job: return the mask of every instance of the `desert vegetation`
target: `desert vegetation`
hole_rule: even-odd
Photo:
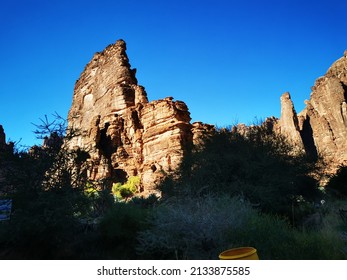
[[[345,212],[347,208],[346,195],[346,167],[342,167],[329,181],[325,187],[320,186],[317,161],[313,161],[304,154],[293,152],[293,147],[281,136],[276,135],[265,127],[260,125],[252,126],[246,134],[241,134],[231,128],[219,129],[187,153],[177,173],[167,177],[158,188],[162,194],[160,198],[154,195],[144,198],[137,192],[141,178],[131,176],[127,182],[92,182],[87,179],[85,163],[88,155],[85,151],[65,149],[62,143],[69,140],[63,122],[43,120],[43,124],[37,127],[38,136],[47,137],[44,145],[25,150],[18,149],[1,151],[0,166],[5,180],[1,181],[1,199],[13,199],[12,219],[0,222],[0,258],[5,259],[217,259],[220,252],[233,247],[250,246],[257,248],[260,259],[347,259],[347,221]]]

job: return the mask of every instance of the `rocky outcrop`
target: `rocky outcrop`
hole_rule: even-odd
[[[194,122],[192,125],[193,141],[193,145],[199,148],[200,146],[204,144],[204,139],[205,139],[213,135],[216,131],[215,126],[213,125],[200,122]]]
[[[329,170],[334,170],[337,166],[347,164],[347,63],[347,51],[344,56],[338,60],[330,67],[325,75],[317,79],[311,93],[309,100],[305,101],[306,105],[305,109],[296,115],[289,93],[285,93],[281,98],[281,117],[278,123],[280,132],[287,136],[290,140],[298,145],[302,143],[307,153],[315,157],[319,155],[326,161]]]
[[[170,97],[160,100],[149,102],[144,87],[138,85],[135,75],[136,69],[131,69],[126,52],[126,44],[122,39],[109,46],[102,53],[96,53],[92,59],[85,68],[75,86],[72,105],[68,115],[68,131],[71,135],[70,140],[65,144],[71,149],[82,149],[89,154],[88,164],[89,168],[88,175],[91,180],[108,179],[112,182],[123,182],[130,176],[139,176],[142,182],[141,191],[152,192],[155,187],[165,175],[177,169],[186,151],[193,143],[194,133],[193,129],[198,125],[192,125],[189,110],[185,103],[181,101],[175,101]]]
[[[144,88],[137,83],[136,70],[131,68],[126,52],[126,44],[122,39],[111,45],[103,51],[94,55],[92,59],[86,66],[75,86],[72,105],[68,115],[68,124],[69,140],[64,144],[70,149],[81,149],[87,152],[88,177],[92,180],[107,179],[111,182],[124,182],[130,176],[139,176],[141,180],[141,192],[151,193],[164,176],[173,172],[178,168],[184,155],[192,146],[201,144],[201,139],[215,132],[215,127],[200,122],[192,123],[187,105],[181,101],[176,101],[171,97],[149,102]],[[268,118],[264,124],[270,129],[287,137],[299,152],[304,151],[316,159],[319,155],[323,157],[331,170],[347,162],[347,53],[333,64],[324,76],[318,79],[312,89],[310,100],[306,102],[306,108],[297,115],[289,93],[284,93],[281,97],[281,115],[280,119]],[[250,129],[243,125],[239,125],[233,129],[245,136]],[[0,128],[0,145],[3,138]]]
[[[347,83],[347,62],[346,51],[345,55],[334,63],[323,77],[318,79],[312,89],[310,100],[306,102],[306,119],[308,119],[312,128],[314,141],[317,147],[317,151],[330,161],[340,164],[344,164],[347,163]]]

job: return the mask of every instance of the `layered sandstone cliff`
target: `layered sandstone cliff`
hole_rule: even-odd
[[[324,76],[317,79],[311,93],[309,100],[305,101],[306,105],[305,109],[297,115],[288,92],[281,96],[281,106],[282,112],[280,120],[277,123],[277,130],[286,135],[291,141],[297,145],[303,145],[306,152],[314,157],[321,156],[326,162],[328,169],[333,170],[339,166],[347,164],[347,61],[347,51],[344,56],[333,63]]]
[[[89,154],[89,178],[93,180],[108,179],[113,182],[123,182],[130,176],[137,176],[141,178],[142,187],[141,191],[151,192],[160,181],[166,173],[170,173],[177,169],[187,149],[192,145],[194,129],[199,132],[198,125],[192,125],[189,110],[185,103],[181,101],[175,101],[170,97],[160,100],[149,102],[144,87],[138,85],[135,75],[136,69],[131,69],[126,52],[126,45],[123,40],[119,40],[100,53],[96,53],[92,59],[85,68],[75,86],[72,105],[68,115],[68,130],[74,133],[67,144],[70,149],[80,148]]]

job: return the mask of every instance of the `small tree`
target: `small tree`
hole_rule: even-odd
[[[51,123],[46,116],[40,125],[36,125],[36,134],[45,142],[40,146],[34,146],[27,150],[16,151],[0,158],[0,166],[4,179],[0,183],[11,188],[5,188],[5,195],[13,199],[14,214],[11,218],[11,222],[0,232],[0,246],[9,252],[11,258],[62,258],[69,257],[76,253],[72,247],[79,242],[80,224],[79,218],[90,210],[90,200],[83,192],[86,181],[86,175],[83,170],[85,164],[82,155],[86,155],[81,151],[71,151],[65,148],[63,144],[67,140],[65,133],[65,121],[59,117]]]

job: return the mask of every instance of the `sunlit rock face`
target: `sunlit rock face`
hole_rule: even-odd
[[[336,165],[347,163],[347,108],[346,104],[347,100],[347,59],[344,55],[332,65],[324,76],[316,80],[315,84],[312,88],[312,92],[309,101],[306,101],[306,107],[304,115],[305,121],[309,123],[313,133],[313,139],[318,153],[322,154],[322,156]]]
[[[328,169],[332,170],[336,169],[339,165],[347,164],[347,62],[347,51],[344,56],[333,63],[325,75],[317,79],[311,93],[309,100],[305,101],[306,105],[305,109],[298,114],[296,114],[288,93],[282,94],[281,101],[282,114],[279,123],[279,130],[289,138],[293,142],[298,144],[302,143],[307,153],[316,156],[321,155],[326,162]]]
[[[85,68],[75,86],[72,105],[68,115],[68,128],[75,133],[67,144],[70,149],[80,148],[88,152],[90,157],[88,161],[89,167],[88,177],[93,180],[108,179],[112,182],[123,182],[130,176],[140,176],[142,184],[141,191],[148,193],[152,192],[165,174],[169,174],[176,170],[181,162],[185,152],[193,143],[193,134],[189,109],[183,101],[175,101],[170,97],[160,100],[149,102],[144,87],[138,85],[135,75],[136,71],[131,68],[126,52],[126,45],[123,40],[119,40],[100,53],[96,53],[92,59]]]
[[[279,132],[283,135],[287,137],[294,146],[296,150],[301,151],[305,148],[304,147],[299,128],[299,124],[298,117],[294,108],[293,102],[292,102],[290,94],[287,92],[281,96],[281,116],[278,124],[279,128]]]

